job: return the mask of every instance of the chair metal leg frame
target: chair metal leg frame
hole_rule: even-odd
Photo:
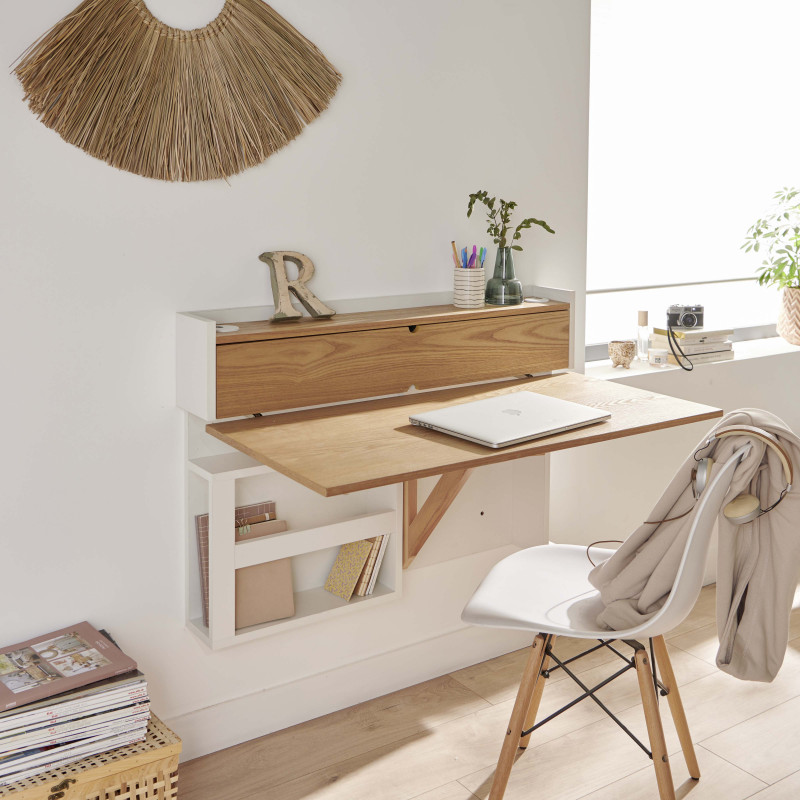
[[[696,780],[701,776],[674,674],[663,637],[656,637],[650,640],[651,657],[649,659],[645,646],[636,640],[624,640],[634,651],[634,658],[628,658],[611,645],[614,640],[599,640],[598,644],[562,662],[553,652],[551,647],[555,637],[539,634],[534,641],[523,675],[492,784],[489,800],[501,800],[506,788],[517,749],[526,749],[532,732],[586,698],[590,698],[653,760],[659,792],[660,800],[675,800],[675,793],[658,705],[658,692],[667,697],[690,775]],[[647,748],[595,695],[596,692],[631,669],[636,669],[651,749]],[[625,662],[626,666],[592,688],[588,687],[569,669],[567,665],[603,647],[609,649]],[[582,694],[536,724],[536,718],[546,679],[559,668],[583,690]],[[656,670],[656,662],[659,666],[663,681],[659,679]]]
[[[651,752],[607,707],[594,693],[615,680],[628,671],[635,668],[634,660],[623,657],[613,646],[609,648],[625,661],[626,666],[590,689],[565,665],[599,648],[595,647],[574,657],[563,662],[548,648],[546,655],[556,662],[557,668],[561,668],[570,679],[583,689],[583,693],[529,729],[522,732],[523,737],[528,737],[532,732],[550,721],[583,700],[590,698],[651,758]],[[604,646],[608,646],[607,642]]]

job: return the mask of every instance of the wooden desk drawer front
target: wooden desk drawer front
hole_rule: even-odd
[[[412,386],[423,389],[544,372],[569,366],[569,310],[549,312],[344,332],[217,345],[217,419],[404,392]]]

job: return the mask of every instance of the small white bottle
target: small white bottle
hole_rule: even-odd
[[[638,314],[637,351],[636,359],[643,363],[648,363],[649,334],[648,311],[638,311]]]

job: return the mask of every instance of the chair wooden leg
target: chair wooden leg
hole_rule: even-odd
[[[669,656],[663,636],[653,637],[653,642],[656,661],[662,681],[668,692],[667,697],[670,709],[690,776],[697,781],[701,775],[688,724]]]
[[[535,683],[530,706],[527,713],[522,730],[528,730],[534,726],[546,681],[545,677],[540,675]],[[520,737],[519,748],[526,749],[532,734]],[[545,670],[549,667],[550,659],[545,653],[541,667],[540,672]],[[555,636],[550,636],[550,646],[555,640]]]
[[[488,800],[502,800],[519,745],[524,722],[531,706],[534,689],[541,672],[547,636],[539,633],[534,640],[528,660],[525,667],[505,738],[497,764]]]
[[[635,653],[635,663],[640,692],[642,699],[646,723],[659,792],[660,800],[675,800],[675,793],[662,725],[655,693],[649,657],[644,649],[637,649]]]

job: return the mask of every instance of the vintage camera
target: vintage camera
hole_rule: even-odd
[[[704,313],[704,307],[701,305],[686,305],[674,304],[667,308],[667,323],[668,327],[675,327],[690,328],[703,327]]]

